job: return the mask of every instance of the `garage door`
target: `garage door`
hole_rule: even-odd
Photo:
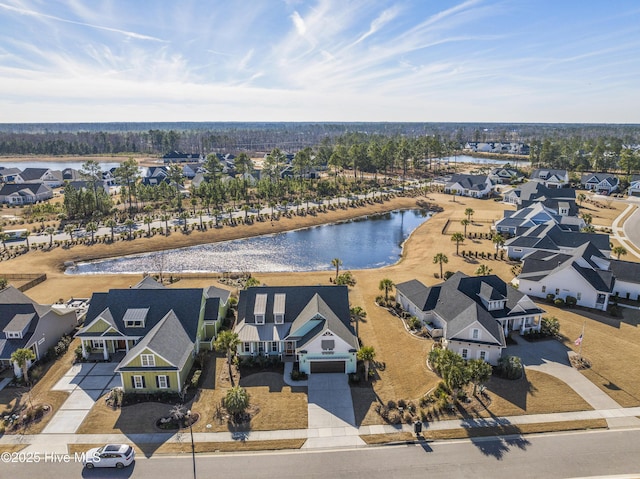
[[[315,361],[311,363],[311,373],[345,373],[345,361]]]

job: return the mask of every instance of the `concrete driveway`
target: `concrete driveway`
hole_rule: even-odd
[[[83,421],[97,400],[112,388],[121,386],[120,376],[114,373],[115,363],[80,363],[72,366],[69,370],[55,385],[51,390],[68,391],[70,395],[44,429],[42,433],[74,433]]]
[[[308,384],[308,422],[309,438],[302,448],[319,448],[357,446],[364,445],[358,434],[358,430],[355,424],[355,417],[350,389],[347,375],[338,373],[328,374],[316,374],[309,375]]]

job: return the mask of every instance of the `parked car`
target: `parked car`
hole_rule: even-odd
[[[96,467],[115,467],[120,469],[130,465],[135,460],[135,452],[131,446],[124,444],[109,444],[98,448],[93,448],[86,452],[83,464],[89,469]]]

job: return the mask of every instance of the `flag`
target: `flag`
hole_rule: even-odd
[[[575,345],[578,346],[580,345],[583,339],[583,335],[581,334],[574,342]]]

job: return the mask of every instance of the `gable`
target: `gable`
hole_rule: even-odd
[[[106,333],[109,329],[113,329],[113,325],[101,316],[96,317],[89,325],[83,328],[83,332],[90,333]]]
[[[137,368],[144,369],[152,367],[161,368],[175,368],[176,366],[155,351],[148,347],[145,347],[129,360],[126,363],[124,362],[119,365],[119,368]],[[143,355],[153,356],[153,359],[155,366],[143,366],[142,359]]]

